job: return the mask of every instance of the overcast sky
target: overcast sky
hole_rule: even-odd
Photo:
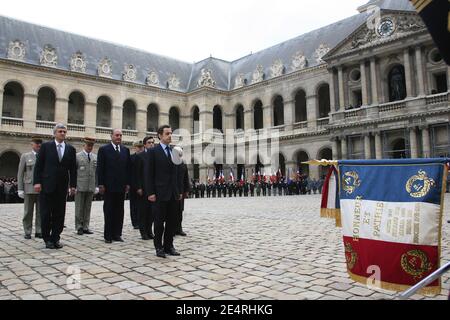
[[[325,0],[228,0],[224,1],[208,0],[161,0],[157,1],[141,0],[118,1],[114,0],[77,0],[73,1],[61,0],[15,0],[2,2],[0,14],[57,29],[137,48],[189,62],[199,61],[210,56],[230,61],[260,50],[353,15],[357,13],[357,7],[368,2],[365,0],[348,1]]]

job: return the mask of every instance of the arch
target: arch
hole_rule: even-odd
[[[59,93],[58,88],[52,85],[48,84],[42,84],[38,86],[35,91],[36,95],[39,95],[39,91],[40,91],[45,88],[47,88],[52,91],[56,95],[54,96],[59,96]]]
[[[191,116],[192,114],[192,124],[191,129],[193,134],[199,133],[200,129],[199,131],[200,114],[199,109],[197,105],[193,105],[195,106],[192,109]]]
[[[96,114],[97,112],[96,121],[96,126],[99,127],[103,127],[107,128],[111,127],[111,121],[112,103],[111,99],[107,96],[100,96],[97,101],[97,107]]]
[[[298,170],[300,174],[309,175],[310,170],[308,164],[304,164],[301,162],[305,162],[310,160],[310,158],[307,152],[303,150],[299,150],[295,153],[295,157],[294,160],[296,163],[297,170]]]
[[[213,129],[219,130],[219,131],[223,132],[223,114],[222,109],[220,105],[216,105],[213,109]]]
[[[157,131],[159,124],[159,107],[156,103],[152,103],[148,105],[147,110],[147,131],[150,132],[157,132]]]
[[[390,68],[387,81],[389,92],[389,101],[391,102],[395,101],[404,100],[407,94],[406,92],[406,88],[405,73],[404,66],[400,64],[395,64]]]
[[[261,100],[257,99],[254,103],[253,105],[254,121],[254,128],[255,130],[262,129],[263,127],[263,105]]]
[[[69,95],[68,108],[68,123],[73,124],[83,125],[84,123],[85,98],[84,94],[78,91],[74,91]]]
[[[170,108],[169,113],[169,124],[171,127],[173,132],[174,131],[180,128],[180,113],[178,107],[173,106],[173,107]]]
[[[244,108],[242,104],[237,104],[235,108],[235,125],[236,130],[240,130],[238,129],[244,130]]]
[[[21,83],[14,81],[8,83],[4,86],[3,99],[3,105],[2,116],[5,117],[17,118],[22,119],[23,117],[23,107],[24,93],[24,89]]]
[[[55,108],[56,98],[55,91],[49,87],[43,86],[38,92],[37,107],[36,120],[46,121],[53,122],[55,119]]]
[[[14,150],[6,150],[0,154],[0,177],[14,178],[17,177],[18,167],[20,160],[20,153]]]
[[[282,152],[278,153],[278,169],[280,169],[283,177],[286,177],[286,158]]]
[[[317,159],[322,159],[333,160],[332,151],[333,150],[329,147],[325,147],[321,149],[320,149],[317,155],[318,156]],[[319,169],[319,177],[324,178],[328,172],[329,166],[320,166]]]
[[[318,112],[319,118],[324,118],[329,117],[330,110],[330,93],[329,84],[327,83],[323,83],[318,86],[317,90],[318,102],[318,108],[319,108]]]
[[[277,126],[284,125],[284,101],[282,96],[280,95],[276,95],[273,100],[273,112],[274,126]]]
[[[305,90],[301,89],[300,89],[298,90],[297,90],[294,96],[295,108],[295,122],[302,122],[307,121],[307,109],[306,94]]]
[[[136,113],[137,107],[135,101],[131,99],[127,99],[123,104],[122,128],[128,130],[136,130],[136,121],[137,111]]]

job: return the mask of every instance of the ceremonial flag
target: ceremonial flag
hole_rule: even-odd
[[[231,168],[230,170],[230,179],[233,183],[234,181],[233,171]]]
[[[348,273],[353,280],[366,284],[374,279],[381,288],[391,290],[402,291],[416,284],[440,267],[441,230],[443,209],[448,159],[435,159],[362,160],[344,160],[338,162],[341,213],[344,247]],[[436,294],[440,292],[440,279],[423,288],[420,292],[426,294]]]
[[[324,181],[322,192],[321,209],[321,217],[325,217],[338,219],[338,215],[340,221],[340,207],[338,191],[338,175],[335,166],[331,165],[328,170],[326,177]],[[337,221],[337,227],[341,223]]]

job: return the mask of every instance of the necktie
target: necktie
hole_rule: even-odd
[[[90,162],[91,161],[90,154],[89,152],[88,154],[88,161]]]
[[[166,146],[166,153],[168,158],[170,158],[171,154],[170,147],[168,146]]]
[[[58,153],[59,161],[61,162],[63,156],[62,151],[62,144],[58,144]]]
[[[116,149],[116,151],[119,155],[120,153],[119,146],[117,145],[115,147]]]

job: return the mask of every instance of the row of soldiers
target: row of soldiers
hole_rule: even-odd
[[[21,200],[18,196],[17,189],[17,179],[13,178],[9,178],[4,177],[0,178],[0,204],[3,203],[17,203],[21,202]]]
[[[321,193],[324,179],[322,178],[318,180],[306,178],[297,180],[298,181],[291,180],[286,183],[284,178],[277,182],[247,182],[243,183],[239,182],[226,182],[210,183],[206,184],[193,181],[193,186],[191,194],[191,198],[211,198],[232,197],[279,196],[313,194]]]

